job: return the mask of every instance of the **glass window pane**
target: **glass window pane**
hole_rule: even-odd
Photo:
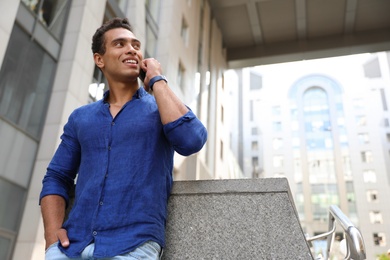
[[[33,167],[35,159],[35,155],[38,148],[38,142],[27,136],[2,120],[0,120],[0,140],[2,140],[2,144],[0,147],[0,176],[21,186],[27,188],[31,170]]]
[[[154,20],[156,22],[158,21],[158,17],[160,2],[159,0],[146,0],[145,3],[145,5],[151,16]]]
[[[154,32],[152,28],[148,22],[146,24],[146,37],[145,54],[145,58],[152,57],[154,57],[156,53],[157,45],[157,36]]]
[[[7,230],[17,231],[18,224],[24,205],[24,199],[26,191],[22,188],[6,181],[0,178],[0,228],[9,229]]]
[[[364,182],[369,183],[376,183],[377,179],[376,176],[376,172],[373,170],[365,170],[363,173]]]
[[[1,236],[1,233],[0,236],[0,259],[8,259],[8,255],[11,253],[9,252],[11,247],[11,240],[7,238]]]
[[[35,42],[31,41],[28,35],[22,31],[20,27],[15,25],[12,32],[2,67],[0,73],[0,116],[3,116],[30,134],[37,138],[39,137],[43,122],[45,118],[46,108],[49,101],[51,89],[56,67],[55,61],[40,47]]]
[[[54,36],[59,40],[61,40],[65,29],[66,23],[66,18],[69,5],[70,1],[68,0],[21,0],[36,16],[39,22],[49,29]]]

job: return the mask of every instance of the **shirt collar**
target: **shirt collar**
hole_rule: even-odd
[[[143,88],[145,87],[139,87],[135,94],[134,93],[133,98],[139,99],[146,95],[147,93],[145,89]],[[103,96],[103,103],[109,103],[107,102],[109,94],[109,90],[105,91],[105,92]]]

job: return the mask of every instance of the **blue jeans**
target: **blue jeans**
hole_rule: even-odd
[[[157,243],[152,241],[148,241],[137,248],[133,251],[125,254],[109,258],[93,258],[94,247],[94,243],[87,246],[83,251],[80,258],[70,258],[60,251],[58,247],[58,242],[51,245],[49,247],[46,251],[45,256],[45,260],[97,260],[95,259],[104,260],[159,260],[162,254],[162,249]]]

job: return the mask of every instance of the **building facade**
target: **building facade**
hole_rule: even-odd
[[[317,60],[244,69],[236,72],[242,82],[243,108],[243,146],[242,153],[244,174],[249,177],[260,177],[257,173],[260,168],[260,176],[269,177],[287,177],[289,181],[303,229],[310,237],[328,231],[329,206],[333,204],[338,205],[341,209],[362,232],[367,249],[367,259],[374,259],[376,255],[384,253],[390,248],[390,210],[387,199],[390,194],[390,143],[389,112],[390,88],[390,52],[361,56],[344,65],[341,60],[328,59],[320,66]],[[338,230],[338,235],[342,238],[342,231]]]
[[[0,10],[4,10],[0,19],[0,138],[2,142],[0,153],[0,259],[44,259],[43,225],[38,202],[42,178],[59,142],[63,126],[71,112],[76,108],[100,98],[107,86],[104,78],[93,62],[91,50],[91,39],[96,29],[106,20],[113,17],[127,17],[132,25],[135,33],[142,43],[145,57],[154,57],[160,61],[171,88],[198,116],[208,129],[209,137],[205,146],[198,154],[188,157],[175,156],[174,179],[180,180],[228,178],[241,173],[237,166],[224,168],[223,161],[229,159],[229,134],[223,129],[230,124],[224,121],[223,96],[225,91],[223,77],[226,65],[221,33],[212,15],[208,1],[202,0],[143,0],[83,0],[79,1],[63,0],[5,0],[0,2]],[[216,172],[223,173],[216,176]]]

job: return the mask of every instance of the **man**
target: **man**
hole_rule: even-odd
[[[108,81],[109,89],[102,100],[77,108],[70,116],[64,128],[60,144],[48,167],[40,197],[40,204],[45,227],[46,259],[135,259],[158,259],[165,244],[165,224],[167,212],[167,202],[172,184],[173,157],[174,151],[185,156],[198,152],[207,140],[207,131],[200,121],[175,95],[169,87],[158,61],[152,58],[143,60],[140,41],[134,35],[127,19],[115,18],[102,25],[93,36],[92,49],[95,63],[101,70]],[[69,191],[73,186],[77,175],[74,204],[65,223],[65,209],[69,201]],[[145,73],[144,83],[145,89],[139,86],[138,78],[142,69]],[[153,95],[148,94],[149,90],[153,91]]]

